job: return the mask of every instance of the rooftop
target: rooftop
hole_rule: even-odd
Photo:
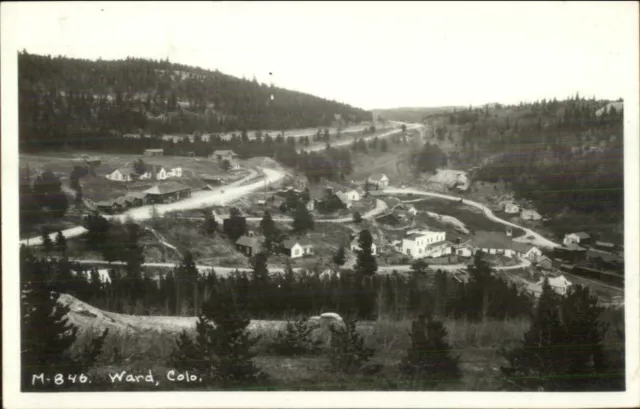
[[[297,243],[302,246],[309,246],[313,245],[309,239],[302,237],[304,238],[296,239],[287,239],[283,241],[283,247],[290,249]]]
[[[167,182],[169,183],[158,184],[147,190],[143,193],[159,195],[179,192],[192,189],[187,186],[180,183],[174,182]]]

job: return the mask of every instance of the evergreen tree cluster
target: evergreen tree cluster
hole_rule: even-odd
[[[369,112],[344,104],[235,77],[218,72],[163,61],[132,58],[115,61],[97,61],[36,55],[23,51],[18,55],[20,131],[20,140],[25,148],[57,147],[70,145],[82,147],[105,143],[100,140],[110,133],[118,135],[143,132],[156,133],[191,133],[195,131],[218,132],[246,129],[292,129],[330,126],[338,114],[346,125],[372,119]]]

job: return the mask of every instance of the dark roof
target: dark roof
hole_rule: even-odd
[[[580,246],[575,243],[571,242],[569,245],[562,247],[562,249],[570,251],[584,251],[587,249],[585,248]]]
[[[191,190],[191,188],[187,186],[180,183],[174,182],[167,182],[169,183],[158,184],[149,189],[144,192],[150,194],[160,195],[179,192],[187,190]]]
[[[143,192],[128,192],[125,197],[129,197],[135,199],[144,199],[147,195],[149,193]]]
[[[526,254],[530,249],[534,247],[534,246],[530,244],[512,241],[512,249],[519,252],[519,253]]]
[[[243,235],[236,242],[237,245],[240,245],[248,247],[254,247],[263,243],[262,239],[258,237],[251,237]]]
[[[282,242],[284,248],[291,249],[297,243],[304,247],[305,246],[312,246],[313,244],[306,238],[302,238],[298,239],[287,239]]]
[[[590,249],[591,250],[587,250],[586,255],[588,258],[599,258],[606,262],[609,262],[624,263],[624,259],[621,257],[617,255],[606,252]]]
[[[503,233],[490,232],[486,231],[477,231],[470,241],[471,245],[477,248],[512,249],[512,240]]]

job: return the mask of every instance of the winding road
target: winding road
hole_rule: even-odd
[[[477,208],[483,211],[486,217],[493,221],[509,226],[521,229],[526,232],[524,236],[514,239],[516,241],[533,244],[537,246],[548,248],[554,248],[562,246],[544,237],[540,234],[530,229],[504,220],[494,215],[492,211],[483,204],[459,197],[439,193],[431,192],[410,188],[387,188],[382,191],[382,194],[410,194],[434,197],[454,201],[458,201],[462,199],[464,204]],[[527,239],[527,237],[533,237],[533,239]]]
[[[365,141],[368,141],[375,138],[386,138],[398,133],[402,130],[398,128],[403,124],[398,122],[398,127],[390,130],[381,134],[375,135],[376,134],[363,137]],[[304,152],[314,152],[321,151],[326,149],[326,144],[323,143],[298,150],[298,153]],[[334,148],[352,144],[354,139],[352,138],[346,138],[343,140],[333,142],[329,144]],[[420,128],[423,124],[411,124],[407,123],[406,126],[407,130],[416,129]]]

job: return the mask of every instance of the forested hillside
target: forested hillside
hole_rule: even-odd
[[[455,166],[479,165],[478,178],[489,182],[504,181],[518,196],[534,201],[539,211],[551,215],[567,210],[598,214],[602,220],[620,221],[624,207],[623,126],[623,113],[620,103],[582,98],[577,95],[564,101],[548,100],[514,106],[503,106],[496,104],[491,107],[461,110],[428,119],[438,140],[447,138],[457,143],[457,151],[449,156]]]
[[[329,126],[338,118],[346,125],[372,119],[367,111],[299,92],[291,91],[205,69],[162,61],[131,58],[115,61],[96,61],[29,54],[25,51],[19,54],[19,110],[21,147],[25,149],[46,147],[75,146],[88,147],[94,139],[118,138],[125,133],[130,133],[217,132],[266,129],[277,130]]]

